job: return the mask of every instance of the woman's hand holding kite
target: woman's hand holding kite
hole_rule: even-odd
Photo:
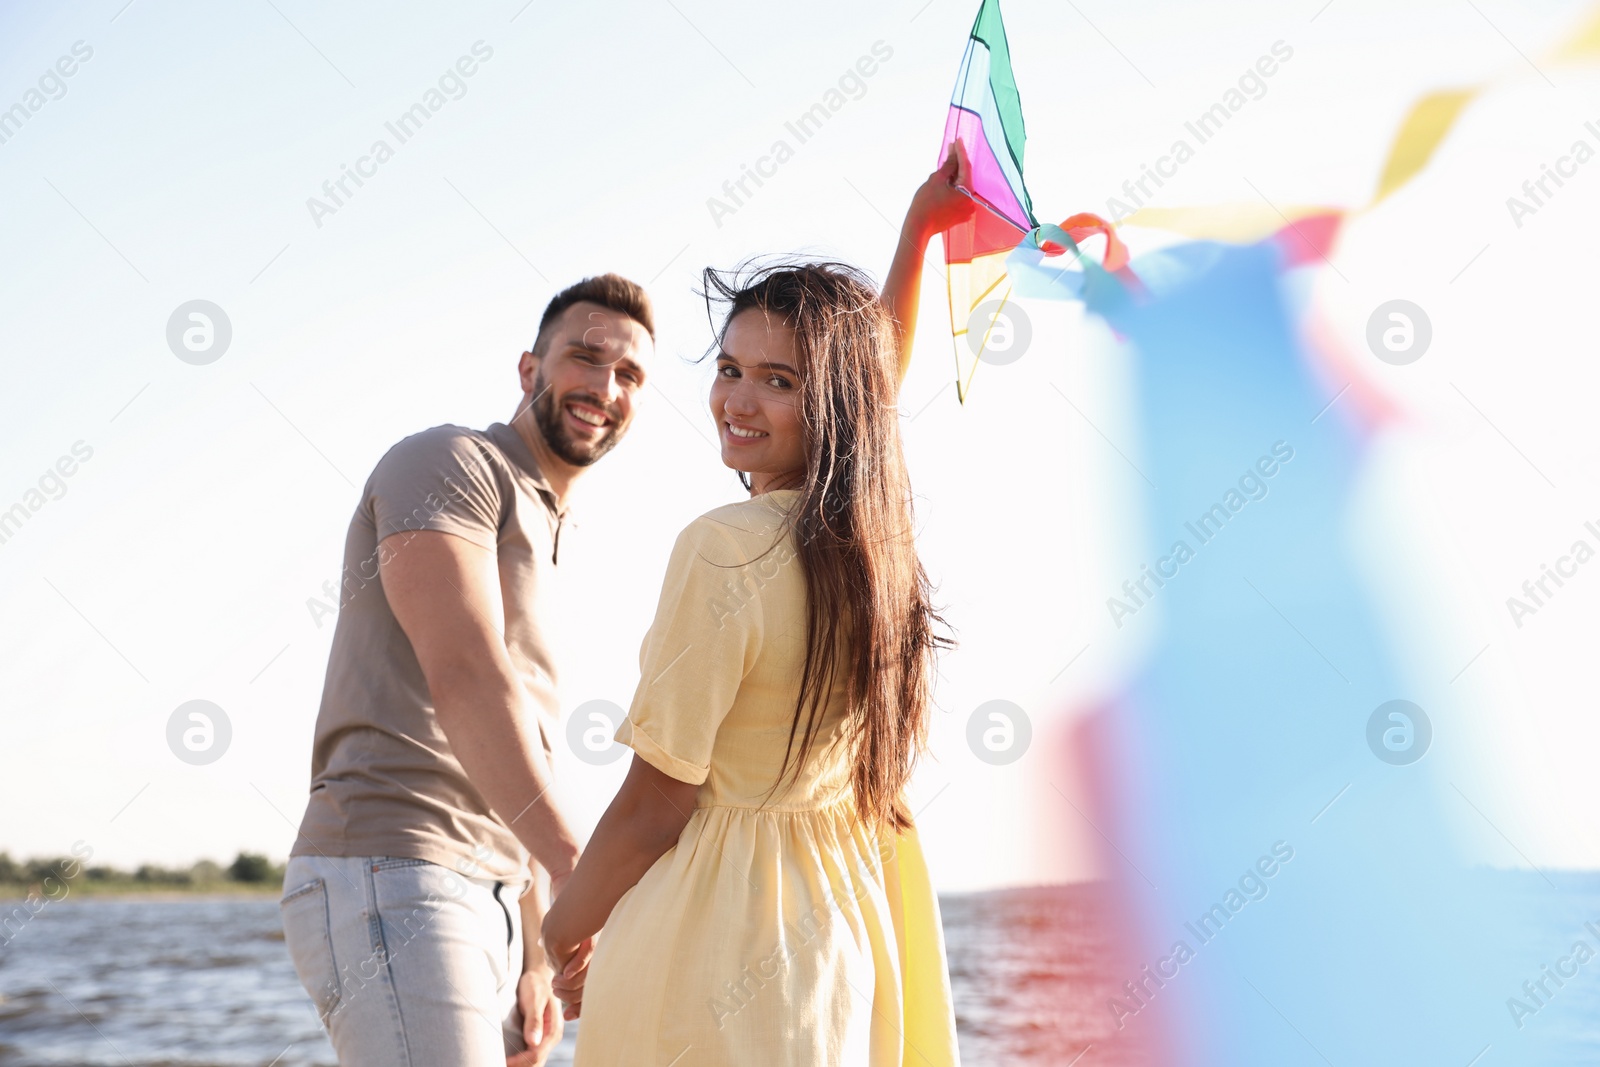
[[[955,141],[943,162],[916,191],[903,224],[898,245],[880,298],[896,324],[900,349],[899,381],[903,381],[909,366],[919,301],[924,256],[932,237],[972,218],[978,207],[965,190],[970,188],[970,175],[966,154],[960,141]]]

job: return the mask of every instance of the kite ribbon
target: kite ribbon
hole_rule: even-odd
[[[1099,235],[1105,237],[1107,243],[1101,266],[1105,269],[1114,272],[1124,269],[1128,265],[1129,254],[1125,245],[1117,235],[1113,226],[1101,217],[1090,213],[1079,213],[1070,217],[1057,226],[1047,224],[1039,227],[1033,235],[1036,244],[1047,255],[1056,255],[1068,250],[1067,246],[1054,241],[1055,235],[1064,232],[1073,244],[1081,243],[1091,236]]]
[[[1110,222],[1093,213],[1079,213],[1058,224],[1043,224],[1028,232],[1007,257],[1004,264],[1016,295],[1056,299],[1083,298],[1086,290],[1117,283],[1129,295],[1143,295],[1144,287],[1129,266],[1129,251]],[[1105,237],[1106,245],[1098,264],[1080,248],[1081,243],[1095,236]],[[1080,270],[1049,262],[1070,252]]]
[[[1426,168],[1467,107],[1492,86],[1494,79],[1487,79],[1475,85],[1428,92],[1414,102],[1396,132],[1374,192],[1366,204],[1353,210],[1330,206],[1291,206],[1281,210],[1253,202],[1179,207],[1143,207],[1117,219],[1119,224],[1165,230],[1195,239],[1247,244],[1278,235],[1286,223],[1306,247],[1325,257],[1338,230],[1338,220],[1328,221],[1333,216],[1343,217],[1369,211],[1408,183]],[[1548,63],[1591,62],[1600,56],[1600,5],[1591,10],[1585,23],[1545,57]]]

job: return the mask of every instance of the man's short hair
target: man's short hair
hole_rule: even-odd
[[[541,346],[544,341],[546,329],[568,308],[577,303],[586,302],[595,304],[632,319],[645,329],[653,342],[655,338],[651,300],[643,287],[614,273],[586,278],[555,295],[547,306],[540,320],[538,333],[532,349],[533,353],[542,356]]]

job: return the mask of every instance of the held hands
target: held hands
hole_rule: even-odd
[[[587,975],[587,968],[594,951],[594,938],[585,939],[573,950],[561,972],[553,979],[552,988],[556,996],[560,998],[564,1006],[563,1018],[569,1020],[578,1018],[580,1014],[583,990]]]
[[[635,755],[621,789],[597,824],[580,862],[569,878],[552,878],[556,894],[541,922],[541,944],[550,966],[552,993],[566,1003],[565,1019],[577,1019],[581,1009],[588,969],[594,956],[596,938],[618,902],[662,856],[675,846],[691,816],[700,785],[671,778]]]
[[[542,928],[542,939],[552,975],[551,989],[564,1005],[563,1019],[577,1019],[580,1013],[583,989],[587,975],[587,969],[594,952],[594,938],[590,936],[575,940],[566,930],[563,920],[566,909],[561,908],[559,897],[546,915]]]

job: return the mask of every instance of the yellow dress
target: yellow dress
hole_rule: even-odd
[[[767,797],[782,764],[799,688],[805,647],[805,585],[793,538],[782,533],[782,510],[797,501],[798,490],[779,490],[709,512],[686,528],[675,543],[654,622],[640,649],[640,685],[617,738],[663,773],[699,785],[696,807],[678,842],[622,897],[602,930],[587,980],[576,1048],[575,1067],[945,1067],[959,1062],[940,915],[915,832],[878,835],[856,819],[844,745],[829,746],[842,721],[842,700],[828,705],[816,743],[795,784]]]

